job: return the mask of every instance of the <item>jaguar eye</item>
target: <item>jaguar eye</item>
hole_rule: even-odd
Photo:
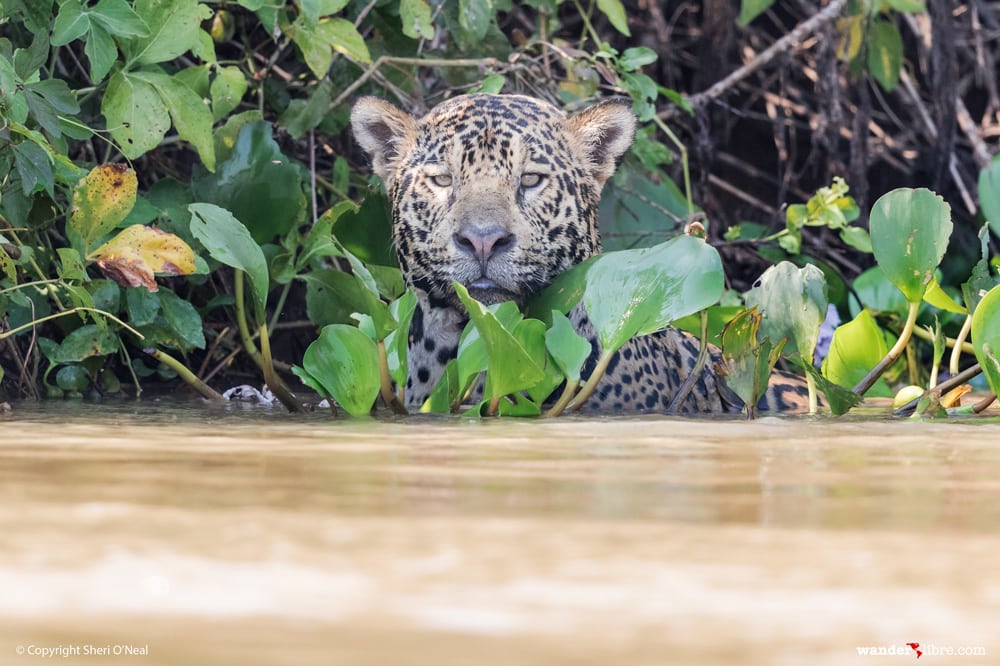
[[[442,188],[447,188],[452,186],[453,180],[452,176],[449,174],[439,174],[430,176],[430,181],[436,186]]]
[[[528,189],[537,187],[542,184],[545,179],[545,175],[538,173],[524,173],[520,179],[520,183],[521,187]]]

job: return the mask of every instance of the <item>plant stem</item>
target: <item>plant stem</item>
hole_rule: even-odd
[[[488,408],[487,412],[487,416],[493,416],[497,415],[501,398],[499,395],[495,397],[491,398]]]
[[[82,311],[92,312],[103,316],[109,318],[143,341],[144,336],[136,330],[115,316],[103,310],[83,306],[79,306],[40,318],[26,323],[16,328],[10,330],[4,333],[0,333],[0,340],[14,335],[25,329],[31,328],[41,323],[64,316]]]
[[[378,340],[377,343],[380,378],[380,390],[382,398],[385,403],[395,414],[404,415],[408,414],[408,412],[392,388],[392,380],[388,370],[387,353],[385,346],[384,340]]]
[[[267,384],[271,391],[288,410],[293,413],[305,411],[304,407],[287,387],[275,371],[272,360],[268,333],[266,324],[261,323],[259,330],[264,377]]]
[[[957,336],[956,337],[949,363],[949,373],[953,375],[958,373],[959,362],[962,351],[964,351],[965,340],[968,336],[971,330],[972,320],[972,316],[968,314]],[[969,353],[975,353],[973,348]]]
[[[805,378],[808,390],[809,414],[816,414],[818,411],[818,397],[817,390],[813,376],[807,372]]]
[[[143,351],[157,361],[166,365],[175,371],[181,379],[198,391],[202,396],[210,400],[225,401],[224,397],[213,389],[203,382],[181,362],[165,352],[154,348],[146,348]]]
[[[289,292],[292,285],[291,280],[285,284],[279,296],[278,301],[271,319],[269,323],[269,330],[275,330],[276,327],[287,298]]]
[[[974,354],[974,349],[970,342],[959,341],[955,338],[947,338],[946,336],[945,341],[946,346],[954,348],[956,345],[960,346],[963,353]],[[934,343],[934,335],[920,327],[915,327],[913,331],[913,335],[925,341]]]
[[[912,413],[921,399],[934,391],[945,393],[956,387],[969,381],[982,372],[981,366],[977,363],[926,391],[920,396],[914,399],[895,410],[893,414],[897,416],[906,416]]]
[[[854,393],[863,396],[875,382],[901,355],[914,332],[917,315],[921,301],[909,302],[909,309],[907,319],[896,343],[879,363],[852,389]]]
[[[595,391],[597,385],[603,377],[608,365],[616,350],[605,351],[600,358],[594,370],[580,391],[567,407],[572,411],[579,411]]]
[[[236,269],[234,275],[234,289],[235,311],[238,327],[244,349],[257,366],[266,375],[267,371],[260,353],[253,341],[248,324],[244,299],[244,271]]]
[[[694,386],[704,367],[708,353],[708,326],[707,311],[701,310],[701,330],[699,354],[697,358],[694,366],[671,401],[668,407],[668,413],[674,413],[687,397]]]
[[[653,121],[666,135],[680,155],[682,164],[682,171],[684,180],[686,203],[687,203],[688,217],[694,214],[694,208],[688,158],[688,151],[685,145],[659,116],[653,116]]]
[[[544,413],[544,417],[556,417],[561,415],[569,404],[579,384],[579,379],[575,380],[567,380],[565,387],[556,403]]]

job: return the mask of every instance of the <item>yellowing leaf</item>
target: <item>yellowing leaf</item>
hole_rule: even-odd
[[[154,273],[173,275],[187,275],[195,271],[195,260],[193,251],[183,240],[176,236],[158,229],[141,225],[134,225],[125,229],[95,250],[91,256],[106,276],[123,286],[143,286],[152,292],[159,290],[154,278]]]
[[[104,164],[96,167],[79,182],[73,192],[73,201],[69,224],[85,240],[85,249],[89,248],[91,242],[115,228],[128,214],[135,204],[137,188],[137,179],[134,171],[125,164]]]

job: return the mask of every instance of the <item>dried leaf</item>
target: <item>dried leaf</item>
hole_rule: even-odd
[[[124,286],[143,286],[154,293],[158,288],[154,279],[154,273],[173,275],[184,275],[192,273],[195,269],[194,253],[186,243],[178,237],[155,228],[133,224],[96,249],[92,255],[105,276]]]

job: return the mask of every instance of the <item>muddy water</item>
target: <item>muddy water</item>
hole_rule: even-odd
[[[859,657],[859,647],[898,651],[897,664],[917,656],[906,643],[921,643],[922,663],[997,664],[1000,655],[1000,422],[926,423],[766,418],[754,423],[659,418],[481,422],[434,419],[355,422],[163,405],[74,406],[56,403],[21,407],[0,419],[0,664],[403,664],[806,664],[885,663],[893,657]],[[942,656],[946,649],[976,651],[980,656]]]

